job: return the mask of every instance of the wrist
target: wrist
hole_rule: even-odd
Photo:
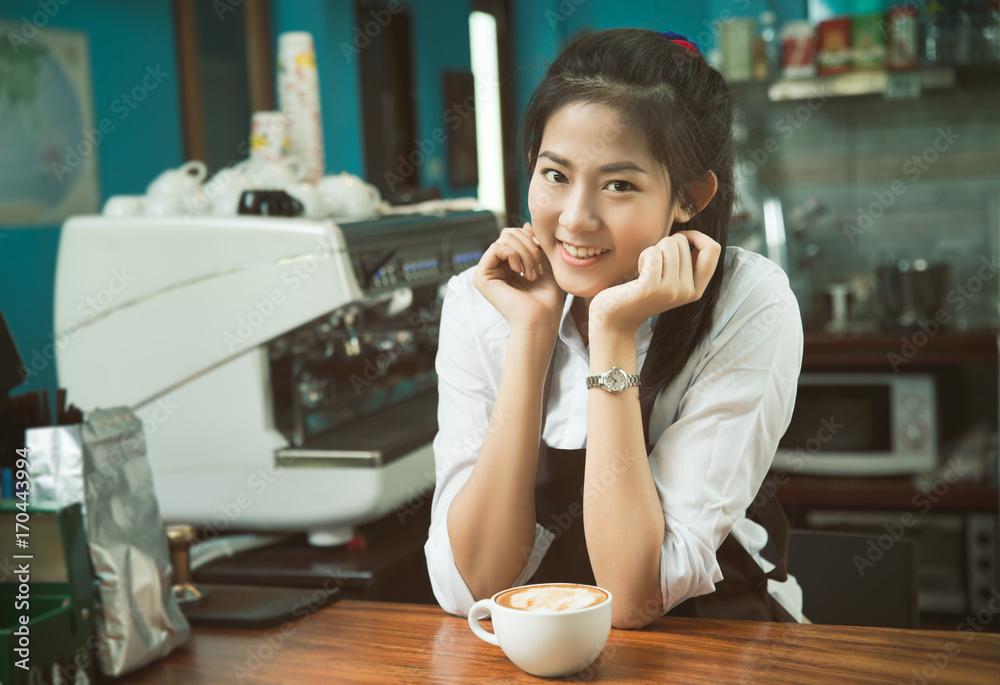
[[[602,338],[611,339],[625,338],[632,341],[642,321],[632,321],[622,317],[600,312],[592,312],[588,324],[588,336],[591,341]]]
[[[635,349],[634,336],[623,332],[610,331],[605,329],[592,336],[590,340],[590,374],[595,375],[603,373],[612,367],[617,367],[632,375],[637,372],[637,358]]]
[[[554,345],[558,337],[558,325],[545,323],[531,324],[522,324],[511,326],[510,335],[511,340],[518,340],[529,341],[541,345],[552,343],[548,346]]]

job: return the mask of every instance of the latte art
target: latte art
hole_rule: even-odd
[[[551,585],[536,585],[513,589],[497,597],[497,604],[511,608],[531,612],[555,612],[577,610],[597,605],[607,600],[608,596],[603,590],[587,586],[555,584]]]

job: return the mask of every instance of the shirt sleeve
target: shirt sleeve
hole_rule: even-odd
[[[494,325],[507,325],[474,288],[469,270],[450,279],[443,305],[435,366],[438,377],[438,430],[433,443],[436,485],[431,506],[431,520],[425,552],[429,577],[435,597],[442,608],[449,613],[465,616],[476,601],[456,566],[447,527],[447,515],[454,497],[470,477],[487,430],[500,378],[491,377],[491,368],[487,361],[488,350],[482,343],[483,335]],[[526,563],[514,585],[524,584],[536,571],[554,535],[536,523],[533,547],[526,555]]]
[[[798,305],[782,272],[768,274],[739,306],[717,336],[701,348],[691,380],[679,401],[676,418],[662,431],[649,458],[665,519],[666,531],[661,551],[660,577],[665,612],[688,598],[711,593],[723,576],[715,553],[736,522],[744,517],[765,478],[780,440],[791,418],[802,357],[803,335]],[[654,409],[653,421],[667,422],[671,417],[657,417]]]

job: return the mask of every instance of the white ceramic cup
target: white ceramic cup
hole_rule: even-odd
[[[179,216],[185,213],[183,204],[177,196],[164,194],[162,195],[149,195],[144,198],[144,203],[145,215],[165,217],[170,216]]]
[[[507,589],[474,604],[468,615],[470,627],[479,638],[500,648],[513,663],[529,674],[544,677],[560,677],[580,672],[592,664],[601,653],[610,634],[612,615],[612,597],[610,592],[591,586],[568,583],[551,583],[542,585],[531,585]],[[602,592],[606,596],[604,600],[584,608],[555,611],[531,611],[512,607],[499,603],[512,593],[541,588],[564,588],[569,592],[576,588]],[[492,617],[493,633],[486,631],[479,623],[480,611],[488,609]]]
[[[169,169],[163,172],[151,182],[147,190],[147,195],[171,195],[182,197],[195,194],[200,188],[207,174],[207,167],[202,161],[192,160],[175,169]]]
[[[101,213],[106,216],[136,216],[143,215],[145,211],[144,204],[144,197],[137,195],[116,195],[108,198]]]

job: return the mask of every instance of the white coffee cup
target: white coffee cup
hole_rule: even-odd
[[[137,195],[116,195],[108,198],[101,213],[106,216],[115,216],[119,217],[128,216],[138,216],[144,214],[144,197]]]
[[[578,673],[592,664],[601,653],[610,634],[612,615],[612,597],[610,592],[593,586],[565,583],[552,583],[511,588],[497,593],[490,598],[475,602],[468,615],[468,621],[474,633],[483,640],[499,647],[512,662],[527,673],[543,677],[557,677]],[[492,616],[493,633],[486,631],[479,623],[479,613],[487,608]]]

